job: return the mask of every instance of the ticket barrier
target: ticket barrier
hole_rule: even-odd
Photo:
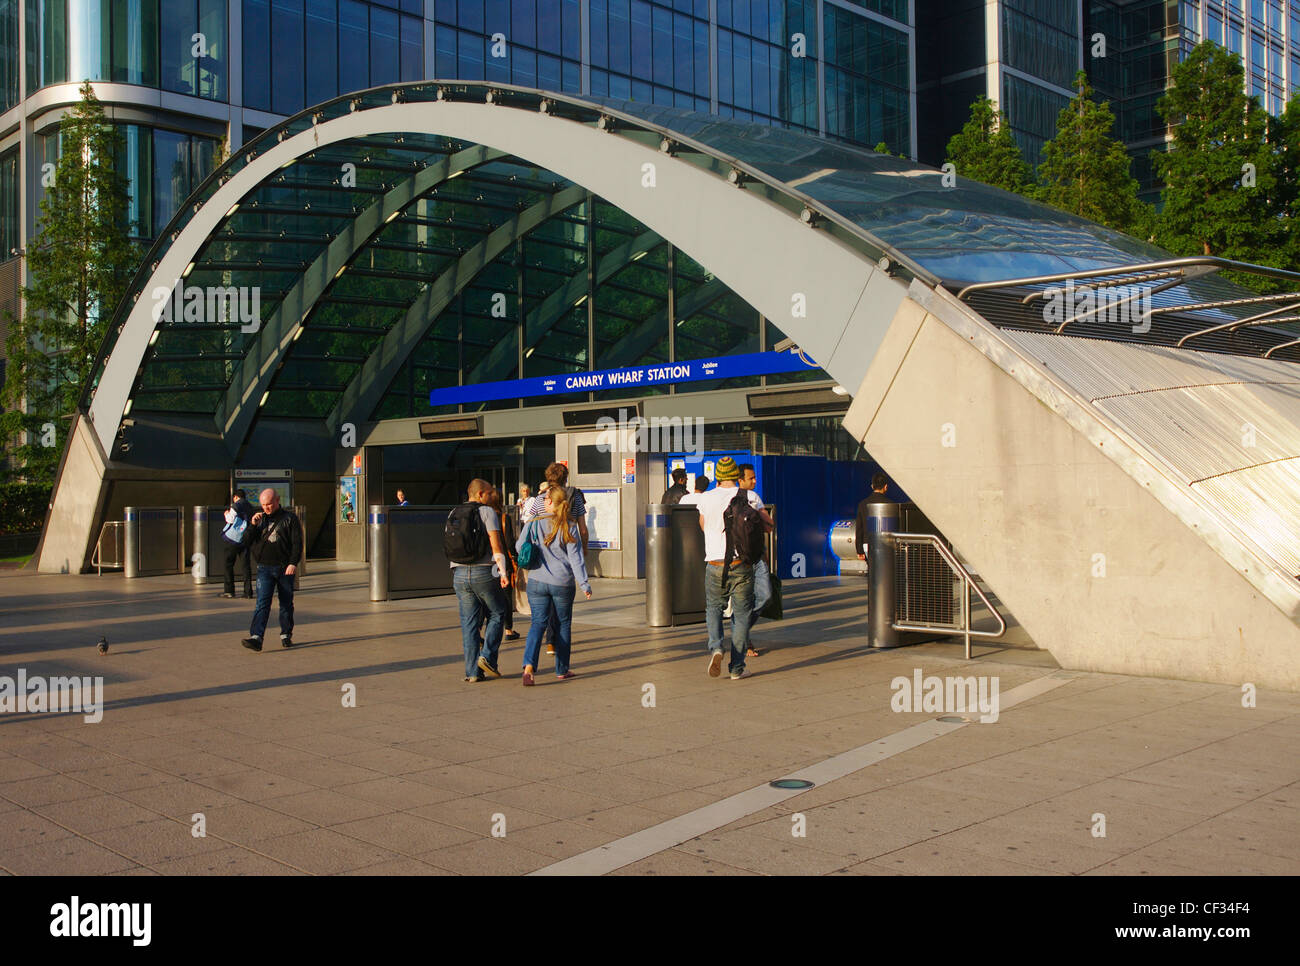
[[[187,568],[184,556],[183,508],[179,506],[165,507],[129,507],[124,507],[124,576],[130,578],[183,573]]]
[[[196,506],[191,508],[190,570],[195,584],[223,581],[224,577],[224,564],[226,548],[230,545],[222,535],[226,523],[224,515],[229,506]],[[300,578],[305,571],[307,534],[306,527],[307,507],[294,505],[290,510],[297,515],[302,528],[304,543],[303,557],[295,569],[294,590],[300,589]],[[237,589],[243,586],[244,558],[242,554],[236,561],[234,573]],[[254,570],[252,577],[255,584],[255,562],[249,561]]]
[[[443,551],[443,534],[452,505],[420,506],[370,505],[367,520],[370,555],[370,601],[382,601],[449,594],[453,592],[452,569]]]

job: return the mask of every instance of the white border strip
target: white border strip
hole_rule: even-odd
[[[535,871],[530,875],[602,875],[671,848],[805,792],[810,789],[781,789],[765,784],[747,790],[686,814]],[[945,722],[932,718],[887,737],[833,756],[783,778],[808,780],[818,787],[964,727],[969,723]],[[999,699],[999,712],[1066,684],[1073,676],[1059,673],[1034,680],[1009,691]]]

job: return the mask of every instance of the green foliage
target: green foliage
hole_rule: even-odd
[[[0,413],[0,438],[12,443],[7,450],[8,462],[0,460],[0,483],[6,483],[16,478],[32,481],[52,481],[56,471],[61,448],[68,425],[17,410]]]
[[[1092,89],[1083,70],[1075,78],[1077,96],[1060,112],[1056,136],[1043,147],[1044,160],[1038,169],[1041,186],[1038,193],[1039,199],[1075,214],[1115,229],[1144,237],[1150,221],[1149,209],[1137,197],[1138,183],[1130,174],[1131,161],[1122,143],[1111,136],[1115,120],[1108,102],[1098,103],[1092,99]]]
[[[1156,156],[1156,170],[1165,184],[1156,240],[1175,254],[1217,256],[1278,266],[1284,247],[1285,228],[1277,215],[1278,165],[1266,137],[1267,115],[1256,99],[1243,94],[1243,68],[1239,57],[1207,41],[1198,46],[1173,72],[1174,87],[1157,103],[1157,109],[1168,124],[1175,125],[1173,143],[1168,151]],[[1258,288],[1262,280],[1249,275],[1240,280]]]
[[[29,533],[42,528],[53,486],[47,483],[2,483],[0,487],[0,534]]]
[[[1300,266],[1300,96],[1295,96],[1289,102],[1283,115],[1270,124],[1271,143],[1276,181],[1275,202],[1284,237],[1282,248],[1282,266],[1294,269]]]
[[[1029,194],[1034,177],[1011,132],[1005,117],[989,98],[982,96],[972,104],[970,117],[962,129],[949,140],[947,147],[947,161],[955,166],[957,177],[964,177],[1020,194]]]
[[[41,204],[39,234],[28,244],[27,257],[32,284],[24,289],[24,316],[13,323],[7,344],[8,376],[3,393],[4,406],[30,414],[32,427],[52,422],[59,428],[59,444],[87,383],[108,322],[116,308],[140,256],[128,236],[127,213],[129,200],[126,179],[114,168],[114,159],[121,154],[120,135],[107,121],[88,81],[81,90],[82,99],[60,124],[62,151],[53,182]],[[33,451],[19,459],[32,472],[53,472],[53,464]],[[17,420],[11,416],[4,424],[9,449],[30,450],[32,441],[17,447]]]

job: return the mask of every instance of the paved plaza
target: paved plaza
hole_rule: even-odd
[[[522,639],[502,646],[503,679],[465,685],[455,597],[370,603],[365,569],[312,560],[297,600],[299,648],[242,649],[252,602],[220,599],[220,583],[196,587],[187,575],[146,579],[0,573],[0,676],[103,676],[103,720],[87,724],[82,714],[0,713],[0,868],[11,874],[775,874],[992,874],[1097,875],[1294,874],[1300,871],[1300,695],[1260,690],[1247,708],[1239,687],[1060,670],[1046,651],[984,645],[967,664],[958,641],[867,653],[862,577],[827,578],[787,583],[785,621],[757,625],[751,679],[708,678],[703,627],[647,628],[642,582],[595,580],[595,600],[575,603],[573,680],[542,673],[534,689],[519,686]],[[1002,700],[996,722],[981,723],[979,713],[898,712],[898,676],[912,681],[918,668],[924,677],[975,676],[996,681]],[[770,781],[804,774],[817,783],[808,791],[772,789]]]

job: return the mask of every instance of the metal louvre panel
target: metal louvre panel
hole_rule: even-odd
[[[1237,381],[1238,377],[1226,374],[1208,363],[1205,354],[1157,346],[1141,346],[1083,338],[1003,329],[1000,335],[1046,366],[1051,372],[1089,400],[1180,386],[1216,384]],[[1291,363],[1276,362],[1275,366],[1289,369],[1296,369]]]
[[[1093,404],[1114,421],[1116,425],[1189,483],[1263,463],[1300,455],[1300,424],[1278,412],[1251,386],[1230,384],[1214,386],[1197,386],[1104,399]]]
[[[1247,469],[1193,485],[1192,489],[1220,508],[1221,512],[1239,528],[1240,535],[1257,546],[1288,575],[1300,580],[1300,458]]]

